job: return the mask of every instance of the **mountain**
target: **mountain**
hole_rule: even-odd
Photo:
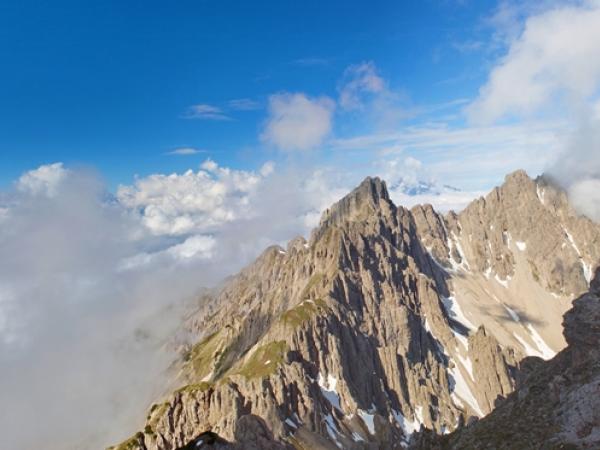
[[[522,170],[507,176],[504,184],[458,213],[439,214],[429,205],[408,209],[392,204],[384,181],[371,177],[326,211],[308,241],[297,237],[285,248],[271,246],[252,264],[230,279],[218,294],[208,297],[184,327],[198,337],[198,343],[184,351],[176,372],[179,389],[151,408],[144,429],[115,449],[237,448],[242,449],[394,449],[408,447],[422,427],[442,436],[488,414],[514,390],[530,357],[551,358],[567,344],[561,333],[562,317],[576,296],[586,291],[596,262],[600,260],[600,226],[575,213],[563,192],[546,178],[531,179]]]

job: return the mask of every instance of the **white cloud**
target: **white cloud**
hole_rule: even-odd
[[[289,151],[301,151],[313,149],[321,144],[331,131],[332,127],[332,117],[335,105],[329,97],[310,98],[302,93],[284,93],[270,96],[269,101],[269,114],[261,137],[262,141],[279,149]]]
[[[193,155],[207,152],[204,150],[198,149],[191,147],[179,147],[168,152],[165,154],[169,155],[186,156]]]
[[[197,104],[189,107],[185,113],[184,113],[183,117],[189,119],[197,119],[220,120],[231,120],[231,118],[220,108],[216,106],[208,104]]]
[[[66,177],[68,172],[60,162],[41,166],[34,170],[28,171],[19,178],[16,185],[19,191],[33,195],[40,195],[55,196],[60,185]]]
[[[167,250],[171,255],[178,259],[188,259],[193,258],[210,259],[213,255],[216,244],[215,239],[210,236],[196,235],[198,236],[193,236],[187,239],[182,243],[171,247]]]
[[[524,7],[509,3],[500,8],[494,20],[502,25],[500,29],[507,30],[504,34],[508,49],[507,54],[492,69],[487,83],[481,88],[478,99],[466,109],[473,122],[490,122],[505,118],[520,118],[533,116],[552,117],[562,117],[568,124],[555,140],[556,151],[541,150],[539,154],[545,159],[544,167],[566,190],[573,205],[581,212],[598,221],[599,200],[593,189],[600,179],[600,126],[597,114],[600,90],[600,1],[595,0],[561,2],[547,1]],[[513,158],[517,150],[509,147],[508,157]]]
[[[478,99],[468,107],[467,111],[471,119],[476,122],[489,122],[512,115],[532,115],[544,107],[555,106],[557,97],[566,97],[568,101],[573,97],[578,99],[597,94],[600,82],[600,3],[596,0],[588,0],[575,5],[559,6],[554,5],[551,9],[528,18],[521,33],[512,38],[507,54],[493,69],[486,84],[481,88]]]
[[[144,225],[156,235],[182,235],[197,232],[209,231],[223,224],[252,214],[249,197],[257,188],[262,179],[272,173],[272,162],[262,167],[259,173],[233,170],[221,167],[208,158],[201,166],[201,170],[195,172],[189,169],[186,173],[168,175],[156,174],[136,180],[134,186],[119,186],[116,196],[123,205],[140,211]]]

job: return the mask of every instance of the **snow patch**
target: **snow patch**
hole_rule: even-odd
[[[374,416],[373,411],[374,413],[376,408],[373,404],[371,408],[369,411],[365,411],[360,409],[357,410],[357,413],[361,418],[365,424],[368,430],[371,435],[375,435]]]
[[[324,397],[328,400],[331,405],[341,411],[342,411],[339,394],[337,391],[337,380],[332,374],[328,374],[326,378],[319,372],[317,381],[320,387]]]
[[[516,322],[520,322],[520,318],[516,312],[511,308],[503,304],[502,305],[508,313],[512,319],[513,320]]]
[[[447,243],[449,250],[449,261],[451,265],[454,272],[458,272],[459,270],[470,271],[470,267],[466,258],[462,247],[459,240],[454,232],[452,232],[450,237],[448,238]],[[453,249],[456,248],[462,262],[459,263],[454,259],[453,254]]]
[[[508,277],[504,280],[500,279],[500,278],[497,273],[494,278],[496,281],[504,287],[508,289],[508,286],[509,282],[512,278],[513,277],[507,276]]]
[[[590,283],[593,277],[593,271],[591,266],[585,262],[583,256],[575,242],[572,235],[565,229],[563,229],[570,243],[577,254],[578,255],[585,279],[588,284]]]
[[[536,185],[536,190],[537,196],[539,200],[542,205],[545,205],[545,193],[543,189],[541,189],[539,185]]]
[[[415,411],[416,421],[417,419],[419,423],[422,424],[424,423],[423,414],[423,407],[419,405],[415,407]]]
[[[468,339],[463,335],[458,332],[451,327],[451,330],[455,337],[463,346],[467,351],[469,347],[468,343]]]
[[[392,409],[392,413],[394,418],[403,431],[405,438],[406,442],[413,433],[419,431],[423,422],[423,421],[418,418],[420,417],[422,419],[422,412],[421,410],[419,416],[417,416],[416,412],[412,421],[409,420],[400,412]]]
[[[488,279],[490,279],[492,272],[492,270],[491,266],[488,266],[484,272],[484,276]]]
[[[458,358],[469,374],[469,375],[473,381],[475,381],[473,373],[473,370],[472,363],[469,357],[464,358],[460,355],[457,355]]]
[[[447,312],[450,317],[463,325],[470,330],[478,328],[471,322],[467,319],[462,310],[459,304],[454,296],[448,297],[442,297],[442,302]]]
[[[285,423],[291,427],[295,429],[299,428],[298,427],[291,418],[289,418],[289,417],[285,419]]]
[[[511,248],[510,247],[510,244],[512,240],[512,238],[509,232],[507,231],[503,231],[503,235],[506,242],[507,247]]]
[[[352,437],[355,442],[359,442],[360,441],[364,442],[364,439],[357,432],[353,432],[352,435]]]
[[[426,250],[428,254],[432,260],[438,267],[439,268],[445,272],[448,272],[447,268],[445,267],[433,256],[432,249],[431,247],[425,247]]]
[[[477,401],[457,364],[454,364],[454,368],[450,369],[450,373],[454,380],[454,386],[452,387],[451,396],[457,406],[464,406],[460,400],[460,399],[464,400],[479,417],[483,417],[483,413],[479,406]]]
[[[341,443],[339,442],[338,437],[339,432],[331,414],[327,414],[325,417],[326,427],[328,433],[330,437],[334,442],[338,448],[343,448]]]
[[[530,356],[543,357],[541,353],[537,350],[532,347],[522,338],[517,334],[513,332],[513,336],[517,339],[524,349],[526,356]]]
[[[550,348],[539,334],[531,324],[528,324],[527,327],[531,335],[534,342],[540,351],[543,359],[547,360],[553,358],[556,354],[556,352]]]

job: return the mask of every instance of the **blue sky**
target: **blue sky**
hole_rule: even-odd
[[[93,2],[4,2],[0,7],[0,55],[5,69],[0,73],[0,184],[6,185],[28,169],[60,160],[68,165],[89,165],[100,171],[112,186],[131,182],[133,174],[165,173],[195,168],[207,155],[226,166],[252,169],[269,159],[288,158],[261,143],[259,137],[269,95],[279,92],[302,92],[312,96],[325,95],[334,97],[346,67],[371,60],[392,89],[399,91],[405,108],[429,107],[462,98],[473,98],[486,76],[494,48],[481,49],[494,31],[486,22],[498,6],[493,2],[445,1],[413,2],[382,1],[372,2],[276,2],[181,1],[175,4],[163,1],[127,2],[115,1]],[[188,106],[205,103],[224,109],[231,120],[183,119]],[[335,123],[334,135],[348,137],[367,131],[368,126],[360,117],[345,117]],[[165,153],[179,147],[194,147],[208,152],[187,157],[166,157]],[[258,109],[247,111],[232,111],[227,102],[237,99],[250,99]],[[408,118],[403,123],[414,123],[427,118]],[[328,158],[326,150],[317,158]]]

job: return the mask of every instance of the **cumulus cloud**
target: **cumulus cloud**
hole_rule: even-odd
[[[221,167],[208,158],[197,172],[190,170],[182,174],[156,174],[137,179],[133,186],[119,186],[116,196],[122,204],[130,208],[139,210],[143,218],[143,222],[155,235],[181,235],[197,232],[207,232],[222,224],[251,214],[252,210],[249,204],[249,197],[257,188],[262,178],[271,174],[273,170],[273,163],[266,163],[258,173],[247,171],[239,171]]]
[[[472,120],[478,122],[489,122],[512,115],[530,115],[540,111],[542,107],[554,106],[558,96],[563,96],[568,100],[573,97],[582,98],[598,94],[600,83],[600,14],[600,1],[590,0],[575,4],[569,3],[565,6],[553,6],[547,11],[531,16],[526,20],[522,32],[512,38],[508,52],[493,69],[486,84],[481,88],[478,99],[468,107],[467,112]]]
[[[268,116],[260,139],[265,143],[285,151],[303,151],[312,149],[320,145],[332,130],[332,121],[335,104],[329,97],[311,98],[302,93],[284,93],[269,96]]]
[[[54,196],[63,180],[64,180],[68,172],[64,168],[62,163],[53,163],[55,164],[43,165],[37,169],[26,172],[19,178],[16,184],[18,190],[24,193],[36,195],[40,195]]]

